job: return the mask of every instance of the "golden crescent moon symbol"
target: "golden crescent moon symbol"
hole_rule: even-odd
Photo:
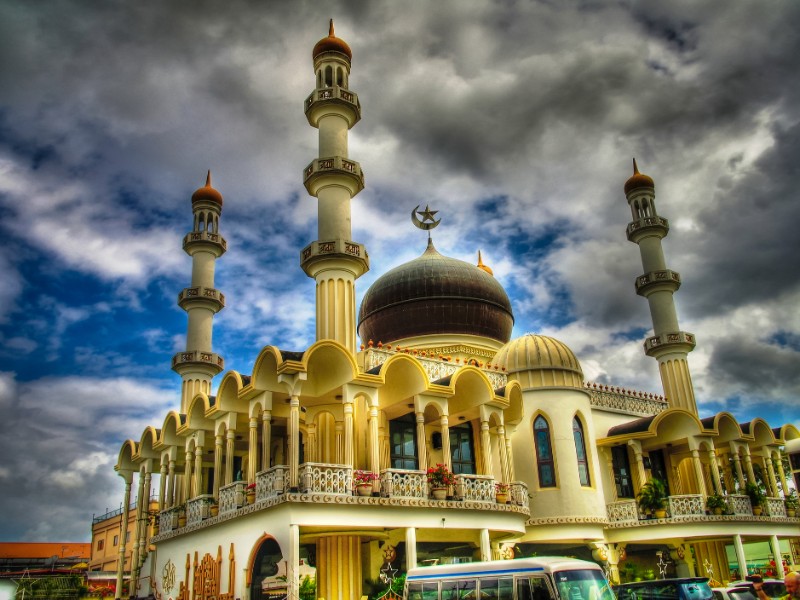
[[[423,213],[419,213],[419,204],[412,211],[411,216],[413,224],[420,229],[425,230],[429,230],[435,228],[441,221],[441,219],[437,220],[433,220],[433,217],[428,217],[432,219],[432,221],[427,223],[418,219],[417,214],[425,214]],[[426,206],[426,212],[433,212],[434,214],[439,211],[428,211]]]

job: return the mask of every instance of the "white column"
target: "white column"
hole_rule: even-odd
[[[405,530],[406,552],[406,569],[407,571],[417,566],[416,537],[416,528],[410,527]]]
[[[770,538],[770,546],[776,568],[776,572],[780,574],[783,571],[782,566],[782,561],[779,540],[777,535],[772,535]]]
[[[491,446],[489,424],[488,420],[480,420],[480,434],[482,457],[483,459],[481,469],[482,474],[487,475],[492,475],[491,462]]]
[[[450,447],[450,443],[448,421],[448,416],[443,414],[440,418],[440,422],[442,442],[442,450],[443,462],[449,470],[452,470],[452,460]]]
[[[707,493],[702,465],[699,455],[699,450],[694,449],[691,450],[692,460],[694,466],[697,483],[698,492],[704,496],[708,495]]]
[[[491,551],[489,530],[485,528],[480,530],[480,561],[486,561],[491,560]]]
[[[289,541],[287,571],[287,594],[288,598],[299,598],[299,526],[294,524],[290,524],[289,529]]]
[[[299,425],[300,407],[299,396],[294,394],[291,396],[288,438],[290,485],[290,489],[295,492],[298,488],[299,480],[299,454],[300,430]]]
[[[734,534],[733,539],[736,556],[739,567],[740,579],[744,579],[748,574],[745,554],[741,536],[740,534]]]

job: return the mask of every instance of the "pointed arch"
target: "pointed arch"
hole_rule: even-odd
[[[591,472],[587,439],[585,431],[585,423],[581,414],[577,413],[573,416],[572,423],[573,440],[575,445],[578,473],[580,485],[584,487],[591,487]]]
[[[247,401],[240,399],[240,394],[245,384],[241,375],[235,371],[227,371],[223,377],[218,387],[216,400],[213,407],[215,411],[223,411],[247,413]]]
[[[532,418],[534,449],[539,487],[544,488],[557,487],[557,482],[556,471],[551,432],[552,428],[550,421],[542,411],[537,411]]]

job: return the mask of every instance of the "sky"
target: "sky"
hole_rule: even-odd
[[[800,154],[800,4],[793,0],[539,1],[510,0],[219,2],[4,0],[0,10],[0,541],[89,541],[92,517],[120,507],[124,483],[112,470],[122,443],[180,406],[180,378],[169,369],[172,355],[185,347],[186,315],[176,304],[177,293],[190,284],[191,260],[180,247],[192,224],[190,197],[211,168],[213,185],[225,196],[220,228],[229,250],[217,263],[216,287],[225,294],[227,306],[214,320],[214,351],[225,357],[227,369],[249,374],[262,346],[301,351],[314,341],[314,284],[299,268],[300,249],[317,237],[316,202],[302,186],[302,169],[317,155],[318,133],[306,123],[302,103],[315,87],[311,49],[328,31],[329,18],[354,52],[349,88],[358,93],[364,116],[349,134],[349,154],[365,171],[366,187],[352,203],[353,239],[367,246],[372,269],[357,282],[357,302],[380,274],[423,253],[427,235],[411,225],[411,209],[428,204],[443,220],[432,236],[440,253],[476,263],[478,249],[512,299],[516,337],[531,331],[556,337],[576,352],[587,380],[661,394],[657,365],[641,348],[652,327],[647,302],[634,293],[634,280],[642,271],[639,250],[624,237],[631,215],[622,190],[634,158],[655,181],[658,210],[672,225],[663,245],[668,267],[680,273],[684,284],[675,296],[681,329],[696,334],[698,344],[689,361],[701,416],[729,410],[742,422],[764,416],[772,426],[800,422],[800,293],[798,169]]]

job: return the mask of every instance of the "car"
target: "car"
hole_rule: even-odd
[[[707,577],[689,577],[685,578],[675,578],[628,583],[615,586],[613,590],[619,600],[714,600],[714,595],[709,585]]]
[[[712,588],[712,590],[715,600],[757,600],[757,598],[752,587],[746,586],[745,585],[737,586],[732,585],[727,587],[718,587]]]
[[[771,598],[779,598],[786,595],[786,589],[784,581],[779,579],[764,579],[762,588],[766,595]],[[752,581],[741,580],[732,582],[728,585],[739,587],[747,587],[756,596]]]

